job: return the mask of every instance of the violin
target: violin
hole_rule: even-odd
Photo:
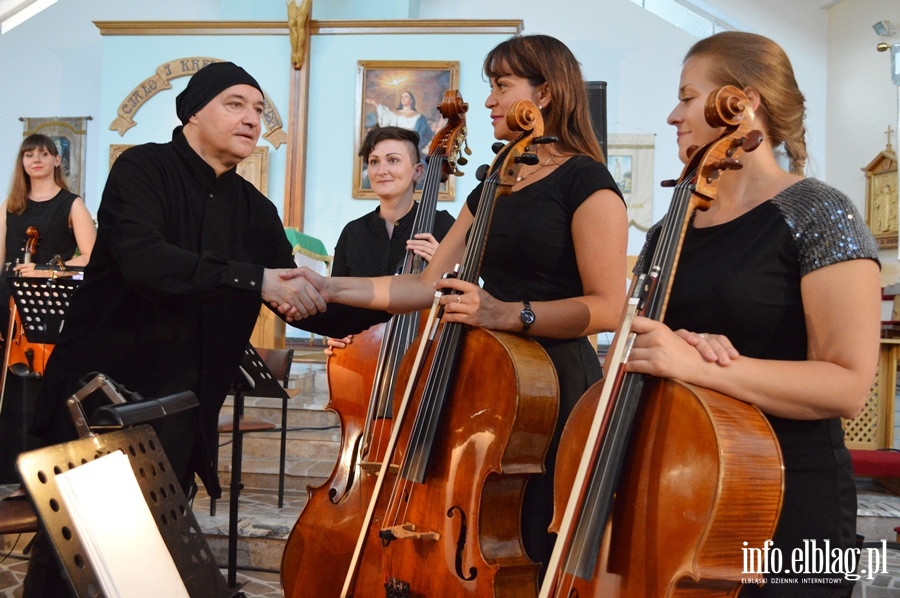
[[[772,537],[780,512],[784,480],[780,448],[768,420],[756,407],[723,394],[671,379],[660,379],[624,371],[633,337],[631,323],[637,314],[662,321],[686,229],[695,210],[706,210],[715,199],[721,177],[742,167],[741,155],[758,147],[763,135],[752,128],[753,111],[744,92],[728,85],[710,94],[704,112],[711,127],[725,127],[721,137],[702,148],[694,148],[678,183],[647,272],[636,276],[605,370],[608,376],[586,391],[567,422],[559,448],[554,492],[555,510],[551,530],[559,533],[539,597],[578,596],[630,597],[692,595],[736,596],[742,587],[743,546],[759,546]]]
[[[329,479],[318,488],[308,488],[309,498],[288,539],[282,558],[281,580],[286,598],[305,596],[337,596],[343,579],[336,571],[345,572],[349,565],[352,546],[358,537],[378,467],[383,457],[392,422],[392,404],[400,361],[420,329],[420,312],[394,315],[386,324],[379,324],[355,336],[353,343],[328,358],[327,367],[330,401],[327,409],[337,413],[341,421],[342,435],[338,461]],[[438,109],[447,122],[431,141],[421,197],[410,236],[432,231],[440,186],[451,175],[463,175],[457,166],[467,163],[461,152],[471,153],[465,145],[467,132],[465,118],[468,107],[457,90],[447,90]],[[408,250],[398,274],[420,273],[426,264],[421,257]]]
[[[558,413],[558,387],[555,370],[546,353],[534,340],[516,335],[440,322],[440,309],[433,307],[418,343],[405,356],[398,376],[406,388],[395,406],[394,425],[341,596],[424,596],[469,595],[522,596],[536,593],[539,565],[526,557],[520,535],[520,510],[526,482],[531,474],[541,472]],[[457,277],[476,284],[496,198],[510,192],[521,164],[538,161],[531,149],[535,144],[554,140],[542,135],[543,123],[536,105],[521,100],[513,105],[506,119],[509,129],[523,133],[499,152],[487,177]]]

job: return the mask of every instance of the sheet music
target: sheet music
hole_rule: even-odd
[[[188,593],[143,496],[128,459],[122,451],[116,451],[56,476],[57,486],[79,536],[95,569],[104,594],[109,598],[157,598],[161,596],[176,598],[188,598]]]

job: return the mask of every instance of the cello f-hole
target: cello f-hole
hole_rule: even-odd
[[[464,510],[459,507],[455,506],[449,509],[447,513],[447,517],[454,518],[457,512],[460,519],[460,526],[457,538],[457,544],[455,565],[457,575],[464,581],[472,581],[476,578],[478,573],[477,568],[473,567],[469,568],[469,577],[464,574],[462,561],[466,543],[466,537],[468,528],[466,515]]]

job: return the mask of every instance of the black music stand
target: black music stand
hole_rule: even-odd
[[[0,446],[0,482],[6,483],[19,482],[15,468],[15,460],[20,453],[40,447],[42,442],[28,433],[31,422],[42,376],[34,370],[34,363],[7,363],[0,377],[2,384],[0,391],[0,436],[4,439]],[[69,272],[49,278],[43,277],[36,278],[12,276],[7,277],[7,284],[18,311],[24,335],[29,343],[55,345],[64,324],[65,315],[72,294],[81,282],[81,278],[75,278]]]
[[[31,343],[56,344],[65,322],[65,315],[72,295],[81,283],[81,279],[70,276],[58,276],[50,278],[8,277],[7,282],[12,296],[19,311],[25,335]]]
[[[172,470],[167,457],[151,426],[143,425],[133,428],[89,437],[21,454],[18,460],[19,472],[43,527],[62,563],[72,590],[79,596],[101,596],[95,563],[90,560],[57,485],[56,475],[120,449],[127,456],[145,499],[185,586],[192,598],[227,598],[237,594],[227,584],[210,551],[200,527]]]
[[[240,429],[240,419],[243,415],[245,396],[285,399],[289,398],[280,380],[275,379],[261,357],[249,342],[245,349],[241,364],[232,385],[233,392],[232,461],[231,481],[229,487],[228,567],[228,583],[233,587],[236,583],[237,556],[238,508],[240,492],[243,487],[241,479],[242,473],[242,456],[243,434]]]

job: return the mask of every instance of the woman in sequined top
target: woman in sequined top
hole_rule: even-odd
[[[717,197],[707,211],[696,213],[686,233],[664,323],[637,317],[632,328],[638,334],[627,369],[708,387],[758,406],[771,422],[782,449],[785,469],[784,503],[773,541],[784,562],[765,585],[746,585],[741,596],[848,596],[852,587],[843,574],[826,575],[812,564],[809,577],[832,578],[817,586],[791,572],[793,551],[808,542],[850,555],[855,547],[856,495],[850,459],[844,444],[840,418],[853,418],[864,405],[878,360],[880,287],[876,245],[862,218],[846,195],[815,179],[805,178],[804,103],[787,56],[777,44],[762,36],[728,31],[700,41],[688,53],[683,65],[677,103],[667,121],[677,129],[679,157],[686,162],[689,147],[706,145],[722,133],[706,124],[702,109],[709,93],[723,85],[734,85],[747,93],[755,113],[754,125],[765,137],[758,149],[741,157],[745,167],[722,176]],[[643,269],[657,239],[658,225],[651,230],[636,271]],[[780,166],[774,150],[782,146],[790,162],[789,172]]]

